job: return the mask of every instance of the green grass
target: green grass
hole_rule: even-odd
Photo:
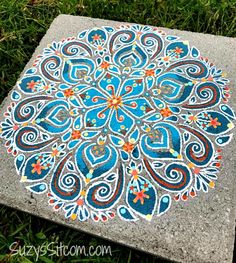
[[[0,0],[0,59],[1,63],[0,68],[0,101],[5,97],[7,93],[15,83],[20,73],[52,21],[57,15],[63,13],[87,16],[153,25],[221,35],[234,37],[236,34],[236,0],[225,1],[216,0],[114,0],[15,0]]]
[[[15,83],[20,73],[31,56],[36,47],[52,21],[57,15],[62,13],[66,14],[79,15],[122,21],[139,23],[221,35],[235,37],[236,35],[236,0],[227,1],[211,0],[131,0],[37,0],[0,0],[0,101],[3,99]],[[65,245],[73,244],[88,245],[92,244],[112,245],[113,257],[107,256],[96,258],[84,258],[76,257],[59,259],[55,256],[51,258],[47,255],[38,262],[153,262],[157,261],[153,257],[145,255],[136,251],[98,239],[64,227],[56,225],[41,219],[0,206],[0,261],[11,262],[35,262],[35,256],[27,257],[10,256],[9,249],[9,245],[15,241],[19,242],[18,246],[25,244],[31,244],[38,245],[55,241],[63,241]]]

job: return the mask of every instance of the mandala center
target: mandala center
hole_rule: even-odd
[[[109,98],[107,102],[108,103],[108,107],[111,108],[118,109],[119,106],[122,106],[122,100],[121,96],[112,96],[112,98]]]

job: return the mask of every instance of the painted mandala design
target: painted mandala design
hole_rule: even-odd
[[[207,192],[214,187],[221,160],[220,147],[230,143],[235,113],[227,104],[229,96],[228,80],[224,78],[223,73],[205,58],[201,57],[199,51],[177,37],[168,35],[156,28],[136,25],[116,28],[108,27],[96,28],[82,32],[78,36],[53,43],[47,47],[17,84],[18,88],[11,93],[12,101],[4,115],[5,119],[1,124],[1,138],[6,140],[7,151],[15,156],[15,165],[21,181],[27,189],[37,194],[47,193],[50,205],[56,210],[62,210],[66,217],[75,220],[84,221],[90,218],[94,221],[106,221],[118,215],[122,220],[133,221],[143,218],[149,220],[166,212],[171,207],[171,201],[187,200],[196,196],[199,191]]]

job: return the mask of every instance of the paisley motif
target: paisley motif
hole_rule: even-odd
[[[236,115],[227,103],[230,96],[228,82],[224,77],[223,72],[202,56],[196,47],[191,47],[189,42],[167,34],[161,30],[148,26],[133,25],[129,26],[92,28],[79,33],[77,37],[72,37],[50,44],[37,58],[31,68],[27,70],[17,84],[17,89],[11,92],[12,101],[6,109],[0,130],[0,137],[4,140],[7,151],[15,157],[16,170],[27,190],[35,194],[47,194],[49,203],[54,210],[64,214],[67,219],[83,221],[89,220],[105,222],[117,216],[122,220],[130,222],[142,219],[150,221],[159,216],[163,216],[175,202],[181,200],[186,201],[197,196],[199,191],[207,192],[214,187],[221,164],[221,148],[231,141]]]

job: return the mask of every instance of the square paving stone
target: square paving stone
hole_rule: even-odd
[[[232,262],[234,234],[235,141],[233,137],[235,114],[231,107],[236,102],[235,81],[236,55],[236,40],[231,38],[89,18],[60,15],[55,19],[30,60],[15,86],[1,106],[1,119],[0,203],[53,221],[92,234],[177,262]]]

